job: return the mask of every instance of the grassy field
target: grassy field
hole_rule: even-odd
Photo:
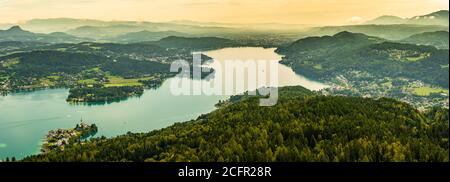
[[[110,81],[104,84],[105,87],[113,87],[132,86],[142,86],[144,85],[138,81],[140,80],[150,80],[154,78],[153,76],[138,78],[128,79],[118,76],[114,76],[112,75],[108,72],[103,72],[108,80]],[[92,86],[93,85],[99,82],[95,79],[85,79],[83,80],[78,80],[79,85],[80,84],[84,84]],[[85,71],[87,72],[101,72],[100,68],[96,67],[88,70]]]
[[[387,81],[389,82],[382,83],[382,86],[391,88],[392,86],[393,88],[393,84],[392,81]]]
[[[81,84],[92,85],[98,82],[94,79],[85,79],[83,80],[79,80],[78,83]],[[84,73],[95,72],[97,73],[101,71],[99,67],[96,67],[83,71]]]
[[[117,76],[108,76],[109,83],[105,84],[105,87],[112,87],[129,86],[143,86],[143,84],[138,81],[140,80],[149,80],[153,78],[154,77],[147,77],[132,79],[127,79]]]
[[[93,79],[86,79],[84,80],[79,80],[78,82],[79,84],[83,84],[92,85],[96,83],[97,81]]]
[[[322,69],[322,65],[321,64],[317,64],[313,66],[315,69],[320,70]]]
[[[410,62],[415,62],[426,58],[430,56],[429,53],[426,53],[419,55],[415,57],[407,57],[406,59]]]
[[[94,67],[94,68],[87,70],[89,71],[100,72],[101,71],[99,67]]]
[[[12,58],[14,59],[9,59],[4,61],[1,63],[3,67],[9,68],[14,65],[19,63],[20,62],[19,58]]]
[[[48,79],[52,80],[56,81],[54,80],[59,80],[60,78],[60,76],[55,76],[57,75],[53,76],[47,76]]]
[[[48,78],[43,78],[39,80],[39,84],[37,85],[47,87],[52,86],[56,85],[55,84],[54,80],[52,80]]]
[[[433,93],[447,93],[448,95],[449,91],[448,90],[440,88],[423,87],[419,87],[421,88],[414,88],[412,92],[414,94],[420,96],[428,96]]]
[[[418,55],[412,54],[411,52],[398,50],[391,50],[388,52],[390,52],[389,56],[394,59],[398,61],[407,62],[414,62],[422,60],[426,58],[430,57],[431,54],[429,53],[421,53]]]

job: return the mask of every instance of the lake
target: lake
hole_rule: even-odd
[[[94,123],[98,126],[99,130],[96,136],[103,136],[111,137],[131,132],[145,132],[169,126],[176,122],[189,121],[214,110],[216,102],[229,98],[225,95],[198,95],[194,96],[186,95],[174,96],[171,91],[171,82],[181,78],[175,77],[166,80],[159,88],[146,90],[140,98],[131,98],[120,102],[102,105],[71,105],[65,101],[68,95],[68,89],[52,89],[29,92],[14,93],[7,96],[0,96],[0,159],[14,156],[19,159],[26,156],[39,153],[42,140],[49,130],[60,128],[72,128],[82,119],[89,124]],[[270,60],[277,61],[281,60],[281,56],[275,53],[273,48],[267,49],[255,47],[244,47],[242,48],[228,48],[204,52],[218,62],[225,60]],[[295,74],[289,67],[278,64],[279,86],[285,86],[300,85],[312,90],[317,90],[328,87],[321,83],[307,79],[300,75]],[[196,82],[207,83],[215,80],[193,80]]]

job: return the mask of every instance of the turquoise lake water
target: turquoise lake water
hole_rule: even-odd
[[[29,92],[16,93],[5,96],[0,96],[0,159],[14,156],[19,159],[26,156],[39,153],[41,143],[44,136],[51,130],[59,128],[72,128],[82,119],[88,123],[94,123],[100,128],[96,136],[103,136],[111,137],[132,132],[145,132],[169,126],[176,122],[181,122],[190,120],[214,110],[217,102],[228,98],[230,96],[222,95],[174,96],[171,91],[171,82],[181,78],[176,77],[166,80],[158,89],[146,90],[140,98],[130,98],[122,102],[100,105],[70,105],[65,100],[68,95],[68,89],[52,89]],[[268,49],[252,47],[230,48],[204,52],[209,56],[220,62],[226,60],[270,60],[279,61],[282,57],[275,53],[273,49]],[[278,64],[279,86],[300,85],[312,90],[316,90],[326,87],[326,85],[310,80],[296,74],[288,67]],[[209,83],[213,80],[196,80],[195,82]]]

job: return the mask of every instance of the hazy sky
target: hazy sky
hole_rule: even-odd
[[[448,9],[449,4],[448,0],[0,0],[0,23],[11,23],[36,18],[56,18],[61,17],[112,20],[164,21],[187,19],[187,20],[244,23],[255,23],[272,22],[306,24],[342,24],[367,20],[386,14],[407,17],[424,14],[443,9]]]

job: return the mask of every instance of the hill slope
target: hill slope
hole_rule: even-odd
[[[443,10],[435,12],[426,15],[416,16],[409,19],[408,18],[408,23],[413,24],[435,25],[439,25],[448,26],[449,24],[449,11],[447,10]]]
[[[348,72],[356,71],[369,73],[372,77],[379,78],[390,77],[394,78],[403,77],[420,80],[426,83],[438,85],[448,89],[449,74],[449,70],[442,66],[448,65],[448,50],[439,50],[430,46],[422,46],[389,42],[383,42],[383,40],[361,34],[357,34],[348,32],[343,32],[332,36],[314,37],[301,39],[286,47],[280,48],[276,51],[286,56],[281,62],[291,67],[298,73],[314,78],[324,80],[329,80]]]
[[[380,25],[397,24],[402,24],[406,22],[406,20],[400,17],[388,15],[383,15],[385,16],[381,16],[374,19],[366,22],[365,24],[375,24]]]
[[[416,16],[409,18],[401,18],[396,16],[384,15],[369,21],[364,24],[376,24],[380,25],[397,24],[407,24],[428,25],[435,25],[448,26],[449,24],[449,11],[447,10],[442,10],[440,11],[439,11],[424,15]]]
[[[346,161],[350,162],[363,161],[375,161],[379,162],[398,161],[448,161],[448,115],[447,110],[436,110],[426,115],[419,112],[409,105],[389,99],[376,100],[359,98],[317,96],[302,87],[285,87],[280,90],[281,97],[278,104],[273,107],[259,107],[257,98],[248,98],[241,101],[221,108],[213,112],[200,117],[196,120],[177,124],[167,128],[147,133],[134,134],[130,133],[110,139],[102,138],[93,139],[83,144],[81,149],[79,144],[72,145],[63,151],[55,151],[45,154],[27,157],[22,161],[303,161]]]
[[[172,31],[168,31],[154,32],[143,30],[145,31],[134,32],[128,33],[109,39],[113,42],[121,42],[128,43],[139,42],[152,41],[156,41],[166,37],[173,36],[186,36],[188,35],[183,33]]]
[[[414,44],[423,45],[431,45],[441,49],[449,49],[449,32],[447,31],[438,31],[434,32],[427,32],[413,35],[401,41],[401,42]]]

